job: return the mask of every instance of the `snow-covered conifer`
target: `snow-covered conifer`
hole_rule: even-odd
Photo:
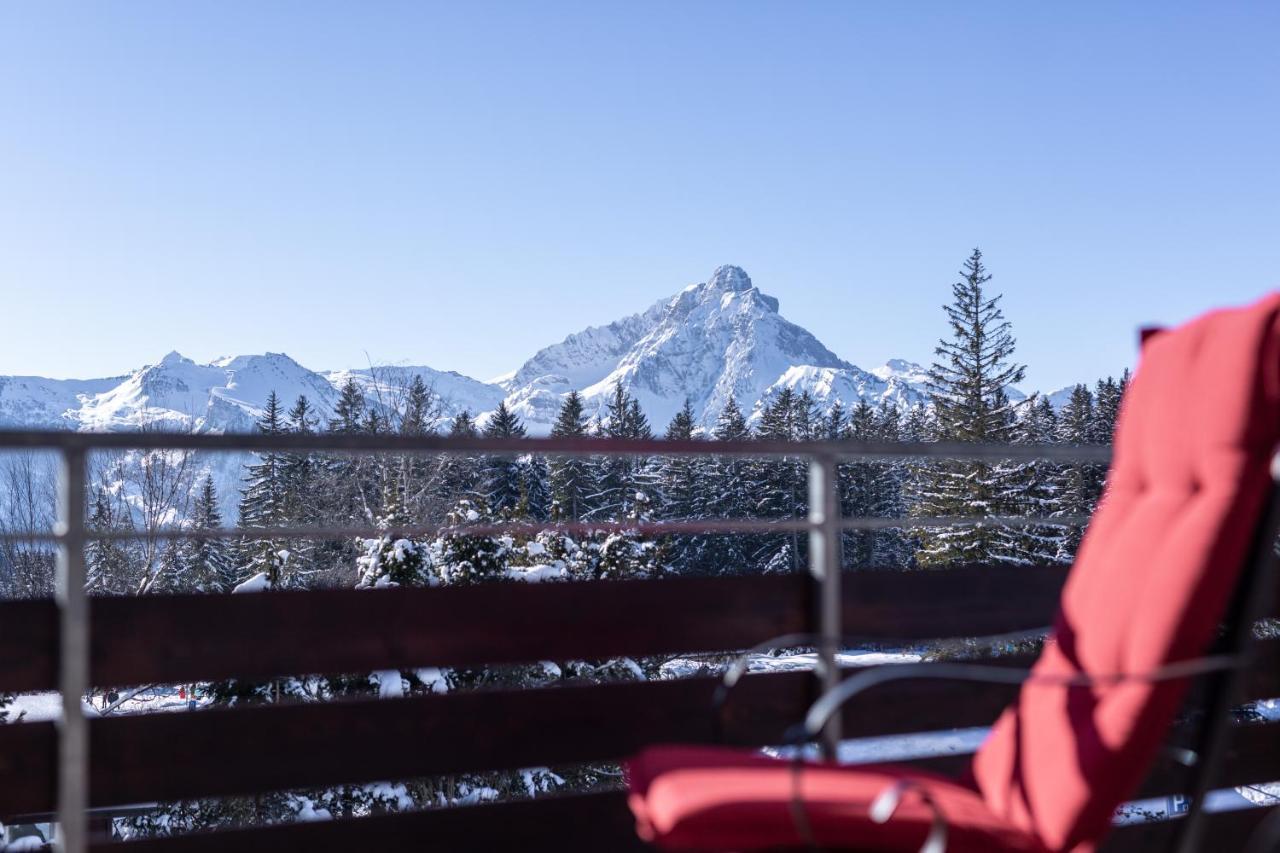
[[[999,306],[1001,296],[990,296],[984,287],[991,277],[985,270],[980,250],[975,249],[964,265],[961,280],[952,285],[953,301],[944,307],[952,335],[939,341],[927,380],[938,440],[983,443],[1009,442],[1016,418],[1005,389],[1024,378],[1025,368],[1011,360],[1016,347],[1012,331]],[[916,484],[917,498],[913,511],[920,516],[986,517],[1000,515],[1014,476],[1010,466],[984,461],[946,460],[923,466]],[[920,530],[922,545],[918,558],[922,566],[938,566],[963,562],[978,563],[991,559],[998,549],[1001,535],[992,524]]]
[[[551,514],[558,520],[577,520],[589,512],[588,499],[592,492],[592,463],[584,456],[562,456],[552,459],[549,466],[550,491],[554,509]],[[550,432],[552,437],[565,438],[579,438],[586,435],[586,421],[581,397],[576,390],[566,395]]]
[[[521,461],[508,454],[492,454],[485,461],[482,497],[490,510],[496,515],[514,515],[521,502],[522,492]],[[499,403],[498,409],[491,415],[484,429],[484,437],[489,438],[519,438],[525,436],[525,429],[518,416],[507,408],[504,401]]]

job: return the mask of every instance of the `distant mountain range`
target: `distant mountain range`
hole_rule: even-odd
[[[732,396],[752,419],[780,390],[808,391],[823,411],[839,400],[846,408],[863,399],[911,407],[925,400],[925,368],[899,358],[867,371],[840,358],[806,330],[781,316],[777,299],[762,293],[739,266],[718,267],[706,282],[694,284],[636,314],[578,332],[537,352],[516,370],[489,382],[420,365],[313,372],[284,354],[242,355],[199,364],[174,352],[125,376],[80,380],[58,380],[32,376],[0,376],[0,427],[43,427],[101,431],[131,430],[150,424],[214,433],[251,430],[273,389],[286,407],[304,393],[326,418],[342,385],[350,379],[358,383],[372,402],[389,397],[418,374],[442,398],[444,418],[466,410],[483,420],[503,400],[524,420],[531,434],[547,433],[566,393],[576,389],[583,395],[588,415],[601,415],[616,382],[638,399],[658,432],[688,399],[700,424],[708,428]]]

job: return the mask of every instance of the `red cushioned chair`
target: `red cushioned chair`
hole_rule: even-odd
[[[1091,851],[1109,829],[1116,807],[1134,793],[1159,751],[1193,674],[1213,673],[1193,802],[1202,801],[1213,762],[1221,752],[1237,676],[1250,662],[1250,629],[1267,595],[1280,503],[1270,467],[1280,433],[1280,297],[1279,293],[1248,307],[1215,312],[1149,339],[1122,406],[1106,495],[1090,525],[1064,589],[1050,640],[1032,669],[1023,673],[979,664],[917,664],[871,670],[852,677],[810,709],[805,730],[812,737],[843,701],[877,683],[901,677],[1020,680],[1019,697],[1002,713],[962,779],[951,779],[893,765],[847,768],[828,763],[787,761],[724,747],[656,746],[628,762],[632,807],[641,837],[666,850],[827,849],[993,851]],[[1198,807],[1184,823],[1182,849],[1197,849]],[[1230,630],[1207,656],[1225,617]]]

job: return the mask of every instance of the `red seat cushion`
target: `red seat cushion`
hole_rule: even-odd
[[[807,849],[808,843],[796,824],[792,809],[793,780],[791,763],[735,749],[708,747],[660,746],[646,749],[627,764],[632,805],[641,837],[664,849],[728,850]],[[975,790],[940,776],[889,765],[853,768],[807,763],[801,774],[801,792],[815,841],[820,848],[868,851],[917,850],[927,836],[934,816],[917,793],[907,793],[889,823],[872,823],[867,810],[876,796],[899,780],[910,779],[926,787],[948,821],[948,851],[1041,851],[1037,841],[991,813]]]
[[[1145,344],[1141,364],[1122,404],[1106,495],[1093,518],[1063,593],[1052,642],[1034,667],[1037,675],[1140,673],[1205,654],[1240,575],[1270,488],[1269,463],[1280,428],[1280,295],[1247,307],[1213,312],[1175,330],[1157,334]],[[1185,682],[1066,688],[1032,681],[999,720],[973,763],[976,782],[993,811],[1054,849],[1082,849],[1108,830],[1115,807],[1134,793],[1152,763],[1185,691]]]

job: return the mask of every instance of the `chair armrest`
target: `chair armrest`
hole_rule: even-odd
[[[777,636],[763,641],[738,654],[723,675],[713,695],[711,708],[718,730],[723,724],[723,713],[733,690],[749,668],[752,657],[771,649],[801,645],[820,646],[824,637],[814,633],[792,633]],[[980,643],[1010,642],[1038,637],[1050,631],[1048,626],[1025,630],[971,638]],[[868,642],[871,638],[851,636],[841,638],[841,646]],[[877,669],[894,665],[880,665]],[[908,666],[920,666],[920,664],[912,664]]]
[[[1039,684],[1086,687],[1136,681],[1156,682],[1186,678],[1247,665],[1247,659],[1238,655],[1214,655],[1178,662],[1141,673],[1077,674],[1058,676],[1033,676],[1030,669],[977,664],[943,662],[883,665],[852,675],[819,699],[811,706],[799,731],[794,732],[795,742],[804,743],[814,739],[830,719],[846,702],[870,688],[894,681],[926,679],[1021,685],[1030,681]]]

